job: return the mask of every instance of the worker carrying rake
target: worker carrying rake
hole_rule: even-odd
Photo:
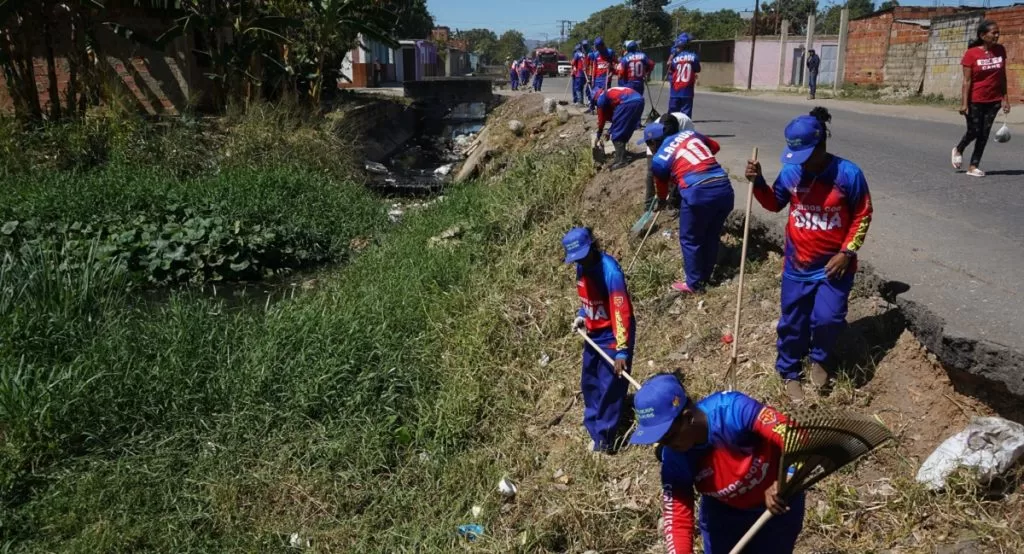
[[[766,210],[778,212],[789,205],[789,216],[785,231],[784,268],[781,285],[781,315],[777,329],[777,371],[784,380],[787,393],[795,403],[804,400],[802,362],[805,355],[809,357],[811,382],[815,387],[826,388],[831,379],[831,356],[841,331],[845,328],[849,297],[857,268],[857,253],[865,240],[872,216],[872,203],[866,179],[858,165],[827,152],[828,123],[832,120],[827,109],[817,106],[810,114],[794,118],[785,129],[787,145],[781,156],[782,169],[771,187],[767,185],[758,162],[752,160],[747,163],[746,177],[753,182],[753,194]]]
[[[648,445],[658,443],[657,456],[662,465],[663,511],[663,534],[667,552],[671,554],[692,554],[695,528],[700,528],[705,554],[728,554],[767,509],[775,516],[755,535],[745,552],[761,554],[791,554],[804,520],[804,496],[801,491],[784,501],[777,493],[777,482],[788,418],[775,409],[738,392],[718,392],[696,402],[690,399],[678,378],[672,374],[659,374],[647,380],[634,397],[637,427],[629,444]],[[695,491],[701,495],[700,515],[695,517]]]
[[[602,251],[588,228],[572,228],[564,237],[565,263],[576,263],[577,289],[582,305],[572,325],[572,332],[584,329],[588,342],[584,344],[581,379],[581,388],[584,401],[584,425],[592,438],[594,451],[609,452],[614,449],[615,435],[626,396],[628,383],[622,375],[630,373],[635,335],[635,321],[630,297],[621,267],[613,257]],[[595,344],[601,351],[595,350]]]

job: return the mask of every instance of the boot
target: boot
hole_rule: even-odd
[[[626,142],[613,142],[615,152],[611,169],[613,170],[618,169],[627,165],[626,158]]]
[[[811,383],[820,391],[827,389],[831,383],[831,377],[826,369],[820,364],[816,362],[811,362],[809,370]]]
[[[799,380],[785,380],[785,390],[790,399],[793,404],[799,404],[803,402],[805,398],[802,386]]]

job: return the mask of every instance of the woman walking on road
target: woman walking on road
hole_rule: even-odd
[[[1000,35],[998,24],[984,19],[977,28],[977,38],[971,41],[962,59],[963,73],[962,96],[960,111],[966,117],[967,131],[952,151],[952,164],[955,169],[962,169],[962,153],[971,142],[975,144],[966,175],[984,178],[985,174],[979,167],[993,123],[1001,106],[1004,113],[1010,113],[1010,104],[1007,94],[1006,49],[998,43]]]
[[[781,285],[781,315],[777,329],[777,370],[785,382],[787,393],[794,403],[804,399],[801,382],[803,357],[809,356],[811,383],[820,388],[827,386],[830,379],[829,366],[836,341],[846,324],[849,297],[857,267],[857,253],[864,241],[872,218],[872,205],[867,182],[861,169],[853,163],[829,153],[826,146],[830,113],[819,106],[810,115],[800,116],[791,121],[784,132],[788,144],[781,157],[782,168],[772,187],[767,185],[758,162],[749,160],[745,175],[754,185],[753,191],[758,202],[767,210],[777,213],[789,205],[789,217],[785,232],[784,267]]]

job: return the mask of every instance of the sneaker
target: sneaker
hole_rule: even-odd
[[[959,170],[962,168],[962,154],[957,151],[956,147],[953,147],[951,155],[951,162],[954,169]]]
[[[830,377],[826,369],[820,364],[813,361],[810,365],[810,381],[817,389],[824,389],[829,385]]]
[[[693,289],[684,281],[675,281],[670,287],[672,291],[678,292],[684,294],[697,294],[699,291]]]
[[[974,177],[985,177],[985,172],[981,170],[978,168],[974,168],[967,171],[966,175]]]
[[[793,404],[799,404],[803,402],[805,398],[801,383],[797,380],[785,380],[785,386],[786,392]]]

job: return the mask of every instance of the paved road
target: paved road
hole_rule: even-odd
[[[833,116],[830,150],[859,164],[865,172],[874,200],[875,216],[861,257],[876,267],[885,279],[907,283],[911,288],[900,297],[946,320],[941,342],[954,349],[1010,350],[1009,356],[997,356],[1000,360],[952,360],[979,373],[1002,373],[998,380],[1024,395],[1024,370],[1019,353],[1024,352],[1024,297],[1020,278],[1024,270],[1024,135],[1006,144],[989,143],[982,165],[989,175],[981,180],[952,171],[948,153],[964,129],[959,115],[935,108],[875,106],[830,100],[811,102],[796,98],[764,100],[758,98],[698,91],[694,111],[697,128],[722,142],[723,150],[718,159],[738,176],[753,146],[760,146],[762,164],[769,181],[778,171],[785,123],[816,105],[827,105]],[[544,94],[562,98],[567,79],[547,79]],[[745,181],[737,183],[737,204],[745,202]],[[756,207],[754,213],[770,219],[775,215]],[[663,98],[658,109],[664,113],[668,100]]]

